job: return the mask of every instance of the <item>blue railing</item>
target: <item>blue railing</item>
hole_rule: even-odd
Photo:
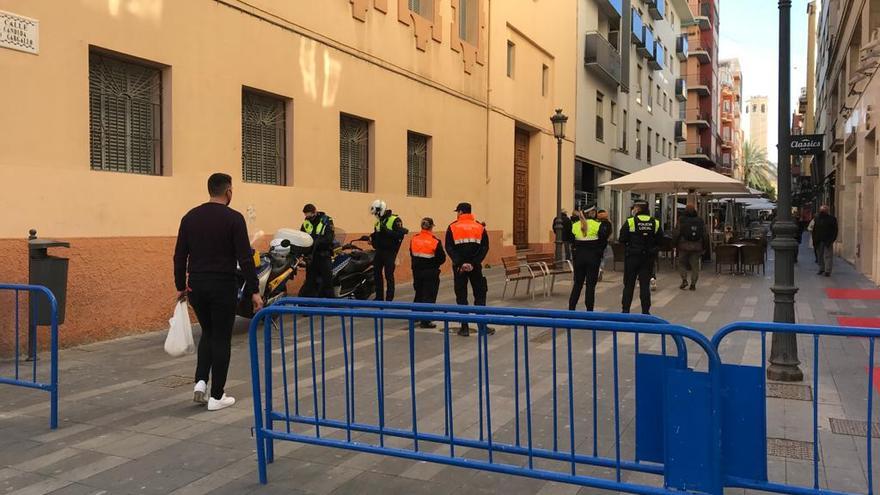
[[[812,336],[812,484],[811,488],[768,482],[765,477],[761,479],[748,478],[739,476],[726,476],[725,486],[798,495],[823,495],[844,493],[820,488],[819,411],[820,337],[862,337],[868,339],[868,354],[866,362],[868,368],[866,407],[867,433],[866,437],[867,491],[869,495],[874,493],[874,473],[871,426],[873,421],[874,397],[875,339],[880,337],[880,330],[872,328],[849,327],[817,325],[745,322],[734,322],[720,329],[711,340],[720,357],[721,345],[729,335],[739,332],[759,333],[761,341],[761,376],[766,376],[767,364],[766,337],[768,333],[779,334],[799,334]],[[847,356],[853,360],[857,356]]]
[[[14,310],[12,319],[14,334],[13,338],[12,377],[0,376],[0,383],[45,391],[50,394],[50,428],[57,429],[58,403],[58,312],[56,299],[50,290],[43,286],[12,284],[0,284],[0,293],[13,293]],[[50,305],[49,354],[49,382],[41,382],[38,378],[38,354],[39,344],[36,326],[38,310],[41,303]],[[26,292],[31,313],[29,318],[22,318],[20,309],[24,301],[20,294]],[[27,342],[26,360],[22,362],[22,343]],[[23,336],[21,330],[26,323],[27,333]]]
[[[708,339],[692,329],[664,323],[639,323],[601,320],[597,313],[592,320],[503,315],[450,313],[403,310],[404,303],[381,303],[381,309],[294,306],[274,305],[257,314],[249,330],[259,471],[261,483],[267,480],[266,463],[273,461],[273,440],[288,440],[413,459],[606,489],[648,494],[675,493],[676,485],[664,488],[621,481],[627,470],[665,477],[663,466],[639,461],[622,450],[625,407],[620,389],[619,335],[627,335],[635,346],[638,334],[658,351],[667,337],[691,340],[705,351],[710,377],[718,379],[718,364]],[[471,352],[469,339],[450,338],[450,325],[467,323],[479,329],[476,341],[476,370],[465,371],[461,354]],[[355,369],[369,367],[358,384],[363,396],[375,398],[359,402],[376,406],[355,408]],[[427,320],[441,322],[443,334],[416,332],[416,323]],[[602,372],[596,358],[609,351],[612,355],[612,376]],[[588,467],[610,468],[614,474],[610,479],[577,471]],[[720,490],[720,474],[711,467],[698,474]],[[721,440],[713,434],[702,439],[711,458]],[[604,432],[598,426],[613,417],[614,434],[603,443]],[[576,421],[577,409],[592,417],[592,429]],[[371,347],[373,352],[359,362],[354,357],[354,348]],[[491,339],[484,330],[489,325],[505,326]],[[532,356],[552,350],[549,366]],[[617,319],[654,319],[637,315],[611,315]],[[558,338],[565,341],[563,358],[557,355]],[[552,431],[552,439],[535,437],[543,430]],[[463,456],[463,450],[478,451],[481,457]],[[550,460],[559,463],[557,471],[545,466]],[[376,303],[352,301],[351,305],[370,306]],[[606,333],[602,343],[597,343],[595,333]],[[387,354],[385,347],[393,344],[400,346]],[[485,312],[511,308],[479,308]],[[710,466],[718,466],[718,459],[711,459]],[[280,354],[280,366],[272,362]],[[668,358],[680,362],[683,355]],[[274,394],[282,396],[276,405]]]

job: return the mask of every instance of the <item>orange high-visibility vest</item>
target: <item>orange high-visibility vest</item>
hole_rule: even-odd
[[[435,257],[437,248],[439,243],[439,239],[435,238],[431,231],[423,230],[421,232],[412,238],[410,250],[413,257],[424,258],[430,259]]]
[[[452,223],[450,226],[454,242],[457,245],[472,243],[480,244],[481,242],[485,227],[474,219],[473,214],[461,214],[456,222]]]

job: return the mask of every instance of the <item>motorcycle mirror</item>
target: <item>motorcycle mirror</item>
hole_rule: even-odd
[[[357,239],[360,241],[369,241],[370,239],[370,237],[365,235]]]
[[[283,239],[281,242],[281,247],[285,247],[286,248],[291,246],[291,244],[289,240],[287,239]]]

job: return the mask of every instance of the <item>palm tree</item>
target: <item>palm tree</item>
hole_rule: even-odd
[[[769,170],[770,164],[766,156],[766,150],[756,145],[754,145],[749,141],[744,141],[742,147],[742,153],[743,179],[747,186],[760,190],[768,194],[773,199],[775,199],[775,190],[769,178],[770,176]]]

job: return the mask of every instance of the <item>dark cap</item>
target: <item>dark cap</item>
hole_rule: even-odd
[[[470,203],[464,202],[460,202],[457,206],[454,211],[456,212],[463,213],[471,213],[472,211],[472,207]]]
[[[314,213],[318,212],[314,204],[308,203],[310,204],[306,204],[303,208],[303,213]]]

